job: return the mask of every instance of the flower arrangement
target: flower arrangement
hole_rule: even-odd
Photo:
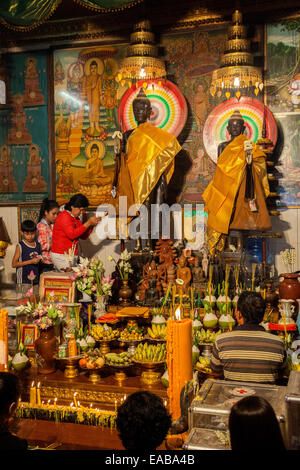
[[[123,281],[128,280],[129,274],[133,273],[133,269],[132,268],[129,260],[131,259],[131,254],[129,254],[126,248],[121,254],[118,262],[116,262],[114,258],[110,255],[108,259],[111,261],[114,261],[119,272],[120,276]]]
[[[44,305],[41,303],[39,303],[36,308],[33,312],[34,322],[38,327],[39,329],[44,330],[48,329],[53,326],[57,324],[62,317],[63,319],[63,311],[61,306],[53,304],[48,305]]]
[[[78,266],[73,268],[73,273],[70,277],[71,280],[76,282],[76,286],[79,291],[87,293],[89,295],[93,294],[97,296],[102,295],[106,296],[107,295],[112,296],[112,286],[114,281],[110,276],[104,277],[105,270],[102,261],[98,259],[94,259],[90,260],[87,258],[80,257]]]
[[[287,267],[288,271],[288,272],[293,273],[295,270],[296,255],[296,251],[295,248],[293,248],[289,249],[281,250],[280,253],[283,264]]]

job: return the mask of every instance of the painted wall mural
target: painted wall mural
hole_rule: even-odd
[[[161,42],[164,49],[169,79],[177,85],[187,101],[189,110],[188,122],[179,138],[187,157],[184,168],[178,168],[185,173],[177,199],[181,203],[199,203],[203,202],[201,195],[213,176],[215,169],[215,163],[206,152],[203,142],[203,130],[206,119],[212,109],[223,100],[218,96],[213,97],[210,93],[211,77],[213,70],[220,66],[220,60],[223,50],[227,31],[224,29],[204,32],[198,31],[178,34],[163,37]]]
[[[280,196],[278,203],[279,206],[300,206],[300,135],[299,131],[300,121],[300,19],[296,19],[273,25],[268,25],[267,30],[267,62],[268,66],[267,83],[267,102],[276,119],[279,131],[279,140],[277,148],[277,157],[276,168],[279,173],[279,183],[278,192]]]
[[[10,61],[7,65],[9,72],[9,79],[8,102],[6,107],[0,109],[0,202],[28,202],[41,201],[49,191],[49,169],[48,136],[47,82],[47,58],[44,52],[29,54],[13,54],[9,56]]]
[[[81,192],[87,197],[91,205],[95,206],[108,200],[111,193],[115,162],[113,133],[119,129],[118,118],[118,107],[120,99],[126,89],[124,81],[117,83],[115,79],[118,72],[119,63],[126,53],[126,45],[116,47],[101,47],[65,50],[58,50],[54,52],[55,134],[56,199],[62,204],[77,192]]]

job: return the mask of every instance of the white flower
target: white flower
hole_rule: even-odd
[[[128,253],[127,249],[123,249],[125,250],[122,252],[120,256],[121,260],[127,261],[131,259],[131,255],[132,254]]]

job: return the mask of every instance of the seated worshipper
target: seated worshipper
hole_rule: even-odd
[[[6,372],[0,372],[0,451],[4,450],[8,451],[13,450],[27,450],[27,441],[12,434],[9,429],[13,421],[13,416],[17,407],[20,395],[20,390],[19,379],[13,374]]]
[[[171,418],[160,397],[148,391],[142,391],[131,394],[126,400],[118,409],[116,423],[122,443],[126,450],[150,452],[155,450],[161,445],[165,438],[171,425]]]
[[[83,239],[87,239],[91,233],[94,226],[98,224],[101,219],[100,217],[93,216],[82,223],[80,219],[80,215],[85,216],[85,210],[89,205],[88,199],[82,194],[78,193],[71,197],[64,210],[58,214],[54,224],[52,236],[52,246],[50,255],[54,267],[59,271],[67,271],[72,269],[66,258],[65,253],[68,253],[71,248],[75,246],[74,254],[74,258],[71,262],[72,266],[77,263],[78,253],[77,245],[80,238]]]
[[[242,398],[232,407],[229,417],[229,426],[231,449],[239,451],[253,451],[274,452],[286,450],[277,418],[273,409],[269,402],[260,396],[255,395]]]
[[[231,332],[227,332],[219,335],[216,340],[213,346],[210,365],[213,372],[221,375],[222,371],[225,379],[230,380],[271,384],[277,383],[284,369],[286,355],[283,341],[280,337],[267,332],[260,324],[262,322],[265,309],[265,302],[261,295],[255,292],[248,292],[242,292],[238,300],[235,314],[238,324]]]

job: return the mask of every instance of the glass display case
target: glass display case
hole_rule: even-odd
[[[228,419],[231,408],[237,401],[246,396],[257,394],[269,401],[273,408],[279,421],[282,433],[284,437],[286,436],[285,395],[287,387],[281,386],[250,383],[242,382],[207,379],[203,384],[198,395],[193,401],[189,409],[189,428],[190,432],[194,428],[203,428],[220,431],[226,431],[228,428]]]

